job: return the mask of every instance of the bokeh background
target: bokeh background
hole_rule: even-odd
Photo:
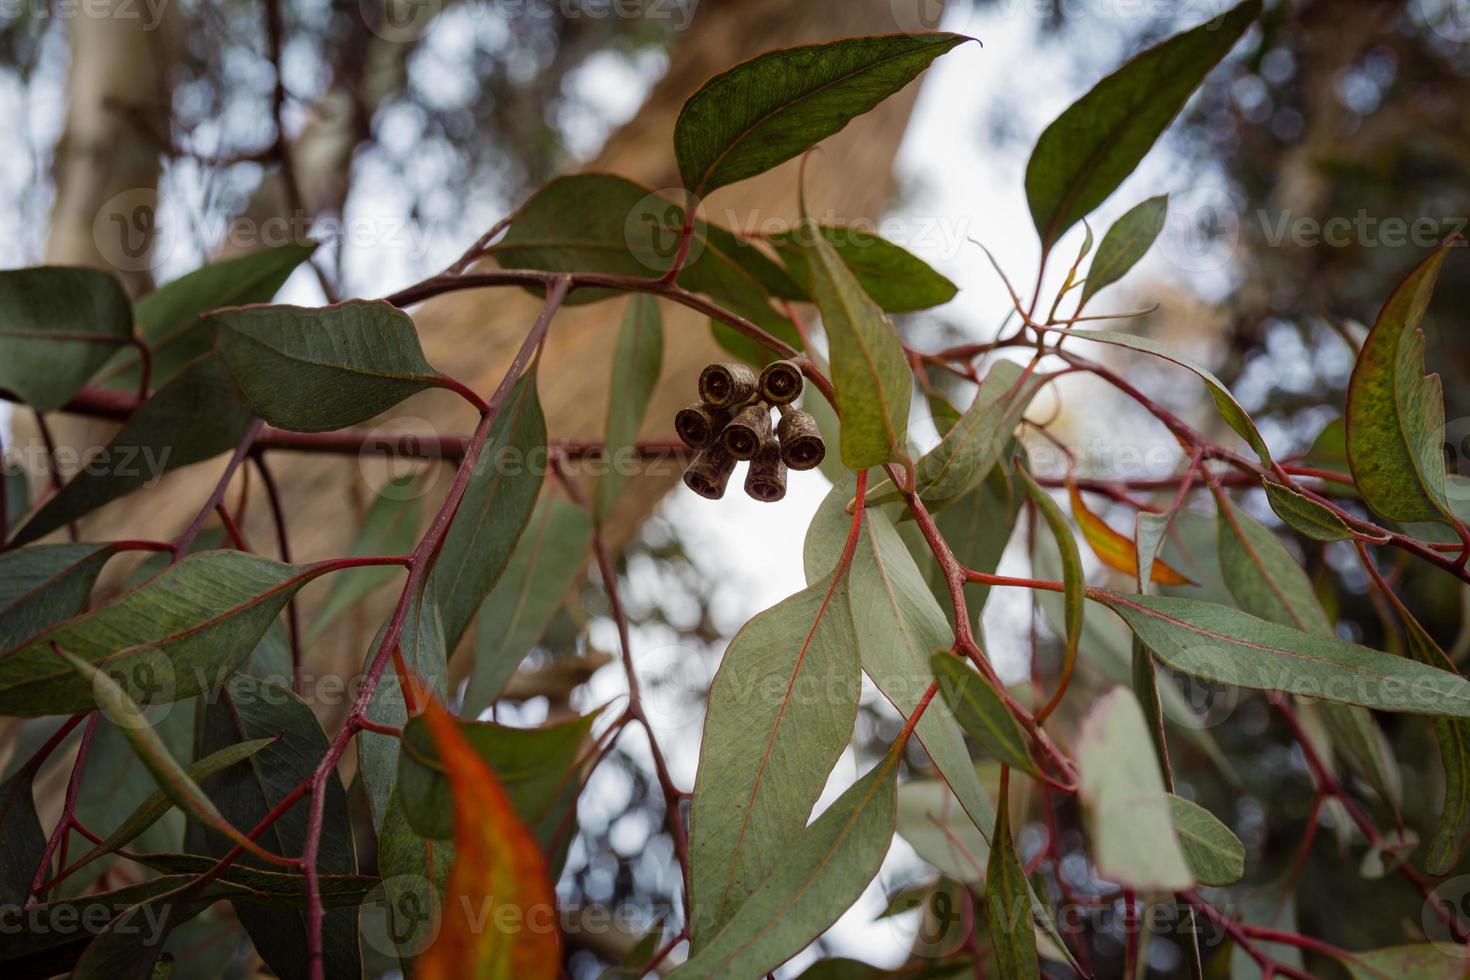
[[[939,60],[900,108],[863,133],[865,151],[814,164],[813,212],[863,220],[959,284],[954,302],[898,321],[910,345],[926,348],[996,337],[1010,304],[978,241],[1018,283],[1031,283],[1039,253],[1021,185],[1029,149],[1045,125],[1101,76],[1148,43],[1222,12],[1218,0],[809,0],[391,0],[280,0],[275,5],[233,0],[0,0],[0,266],[72,261],[114,267],[135,295],[209,261],[282,236],[310,235],[324,245],[286,284],[280,299],[301,304],[387,293],[433,274],[547,178],[597,161],[660,187],[653,174],[671,172],[671,107],[660,86],[684,91],[751,52],[821,37],[938,26],[982,39]],[[1170,215],[1160,243],[1104,307],[1157,310],[1127,323],[1212,366],[1255,416],[1277,456],[1306,451],[1341,410],[1355,342],[1401,274],[1470,216],[1470,5],[1462,0],[1276,0],[1159,146],[1091,221],[1097,231],[1145,196],[1170,194]],[[787,500],[772,508],[734,494],[715,504],[659,481],[629,521],[619,567],[654,725],[681,787],[694,783],[704,694],[728,639],[753,614],[802,587],[802,533],[830,485],[816,472],[793,476]],[[1246,841],[1251,875],[1236,902],[1283,874],[1303,832],[1312,790],[1301,758],[1258,699],[1189,688],[1210,727],[1181,741],[1182,782]],[[561,891],[569,907],[612,908],[637,932],[678,907],[678,876],[642,734],[632,729],[589,781]],[[625,693],[619,668],[601,663],[618,643],[595,572],[590,572],[524,668],[527,692],[498,706],[497,720],[521,725],[615,701]],[[1357,949],[1397,941],[1399,921],[1419,919],[1419,898],[1396,881],[1366,881],[1356,869],[1363,847],[1327,812],[1294,910],[1302,930]],[[1068,378],[1031,410],[1078,451],[1084,471],[1097,478],[1170,475],[1178,450],[1160,427],[1098,383]],[[915,946],[923,913],[911,910],[871,923],[906,886],[934,878],[932,867],[901,839],[863,902],[781,975],[796,975],[823,953],[895,965]],[[1444,376],[1451,467],[1470,476],[1470,262],[1450,256],[1427,323],[1431,366]],[[1055,633],[1027,595],[993,593],[980,614],[988,651],[1005,678],[1019,682],[1055,654]],[[1351,553],[1330,548],[1302,555],[1347,636],[1392,646]],[[1405,565],[1404,594],[1454,658],[1470,649],[1466,590]],[[1194,424],[1218,430],[1203,391],[1186,373],[1122,354],[1104,358]],[[1424,728],[1389,720],[1412,818],[1431,812],[1437,775]],[[835,772],[823,805],[863,770],[901,722],[870,687],[853,747]],[[573,962],[577,976],[596,976],[617,947],[593,928]],[[707,216],[736,226],[775,214],[715,198]],[[156,225],[114,228],[120,200],[150,202]],[[1006,548],[1002,572],[1031,569],[1025,533]],[[1150,947],[1150,968],[1167,977],[1179,963],[1165,940]],[[277,147],[289,145],[299,200],[288,201]],[[1093,882],[1081,857],[1056,871],[1084,891]],[[599,405],[606,379],[560,378]],[[139,254],[119,256],[109,244],[118,231],[140,235]],[[1103,924],[1095,941],[1100,965],[1121,953]],[[1037,468],[1060,476],[1062,460],[1032,442]],[[667,368],[662,385],[685,392],[694,381]],[[915,417],[915,440],[936,438],[927,418]],[[482,362],[507,356],[487,334]],[[1079,227],[1057,249],[1066,257],[1082,242]],[[219,961],[237,974],[249,966],[238,956]],[[1202,747],[1209,740],[1234,776]]]

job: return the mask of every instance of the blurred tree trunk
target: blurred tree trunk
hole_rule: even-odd
[[[160,5],[157,22],[135,3],[107,0],[107,9],[67,20],[71,55],[66,123],[54,160],[55,194],[45,258],[48,263],[95,266],[117,271],[129,292],[136,296],[151,287],[152,218],[163,155],[168,148],[171,116],[170,74],[177,42],[177,20],[170,5]]]

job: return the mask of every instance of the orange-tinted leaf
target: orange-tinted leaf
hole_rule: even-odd
[[[1081,529],[1084,538],[1098,558],[1109,567],[1136,578],[1138,572],[1137,549],[1133,540],[1113,529],[1087,507],[1075,484],[1069,478],[1068,485],[1073,513]],[[1150,576],[1152,583],[1164,585],[1180,585],[1193,584],[1191,580],[1160,559],[1155,559]]]
[[[454,719],[436,700],[428,699],[425,714],[453,792],[455,859],[445,894],[443,922],[433,943],[420,957],[413,975],[421,980],[456,980],[467,977],[501,980],[550,980],[558,975],[560,956],[554,895],[545,858],[489,767],[466,741]]]

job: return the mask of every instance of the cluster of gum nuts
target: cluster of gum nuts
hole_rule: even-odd
[[[682,475],[685,485],[707,499],[721,499],[738,460],[750,462],[744,486],[747,495],[762,502],[780,501],[786,493],[786,470],[807,470],[818,466],[827,452],[815,418],[790,404],[802,392],[803,380],[799,367],[790,360],[772,362],[759,373],[742,363],[715,363],[705,368],[699,379],[700,401],[679,411],[674,421],[677,434],[686,445],[700,451]],[[771,408],[777,409],[781,415],[773,430]]]

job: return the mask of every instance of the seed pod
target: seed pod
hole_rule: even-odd
[[[729,420],[730,414],[727,410],[716,408],[704,403],[695,403],[680,410],[676,415],[674,422],[676,433],[685,444],[692,448],[701,449],[714,443]]]
[[[803,379],[800,369],[793,361],[783,360],[770,363],[762,371],[759,378],[759,386],[762,397],[776,405],[791,403],[803,390]]]
[[[783,413],[777,425],[776,432],[780,446],[782,458],[786,466],[793,470],[809,470],[819,465],[825,457],[825,445],[816,419],[810,414],[800,410],[790,410]]]
[[[737,460],[749,460],[755,457],[765,441],[771,437],[772,431],[768,407],[761,402],[746,407],[731,420],[721,433],[720,444],[728,454]]]
[[[746,493],[754,499],[764,502],[775,502],[781,500],[786,492],[787,465],[782,461],[782,448],[775,438],[768,437],[761,445],[759,450],[750,464],[744,486]]]
[[[694,492],[707,499],[718,500],[724,495],[725,489],[737,461],[716,444],[702,450],[684,472],[682,481]]]
[[[753,369],[745,364],[732,362],[711,364],[704,369],[699,380],[699,396],[710,406],[718,408],[733,407],[751,399],[758,391],[758,379]]]

